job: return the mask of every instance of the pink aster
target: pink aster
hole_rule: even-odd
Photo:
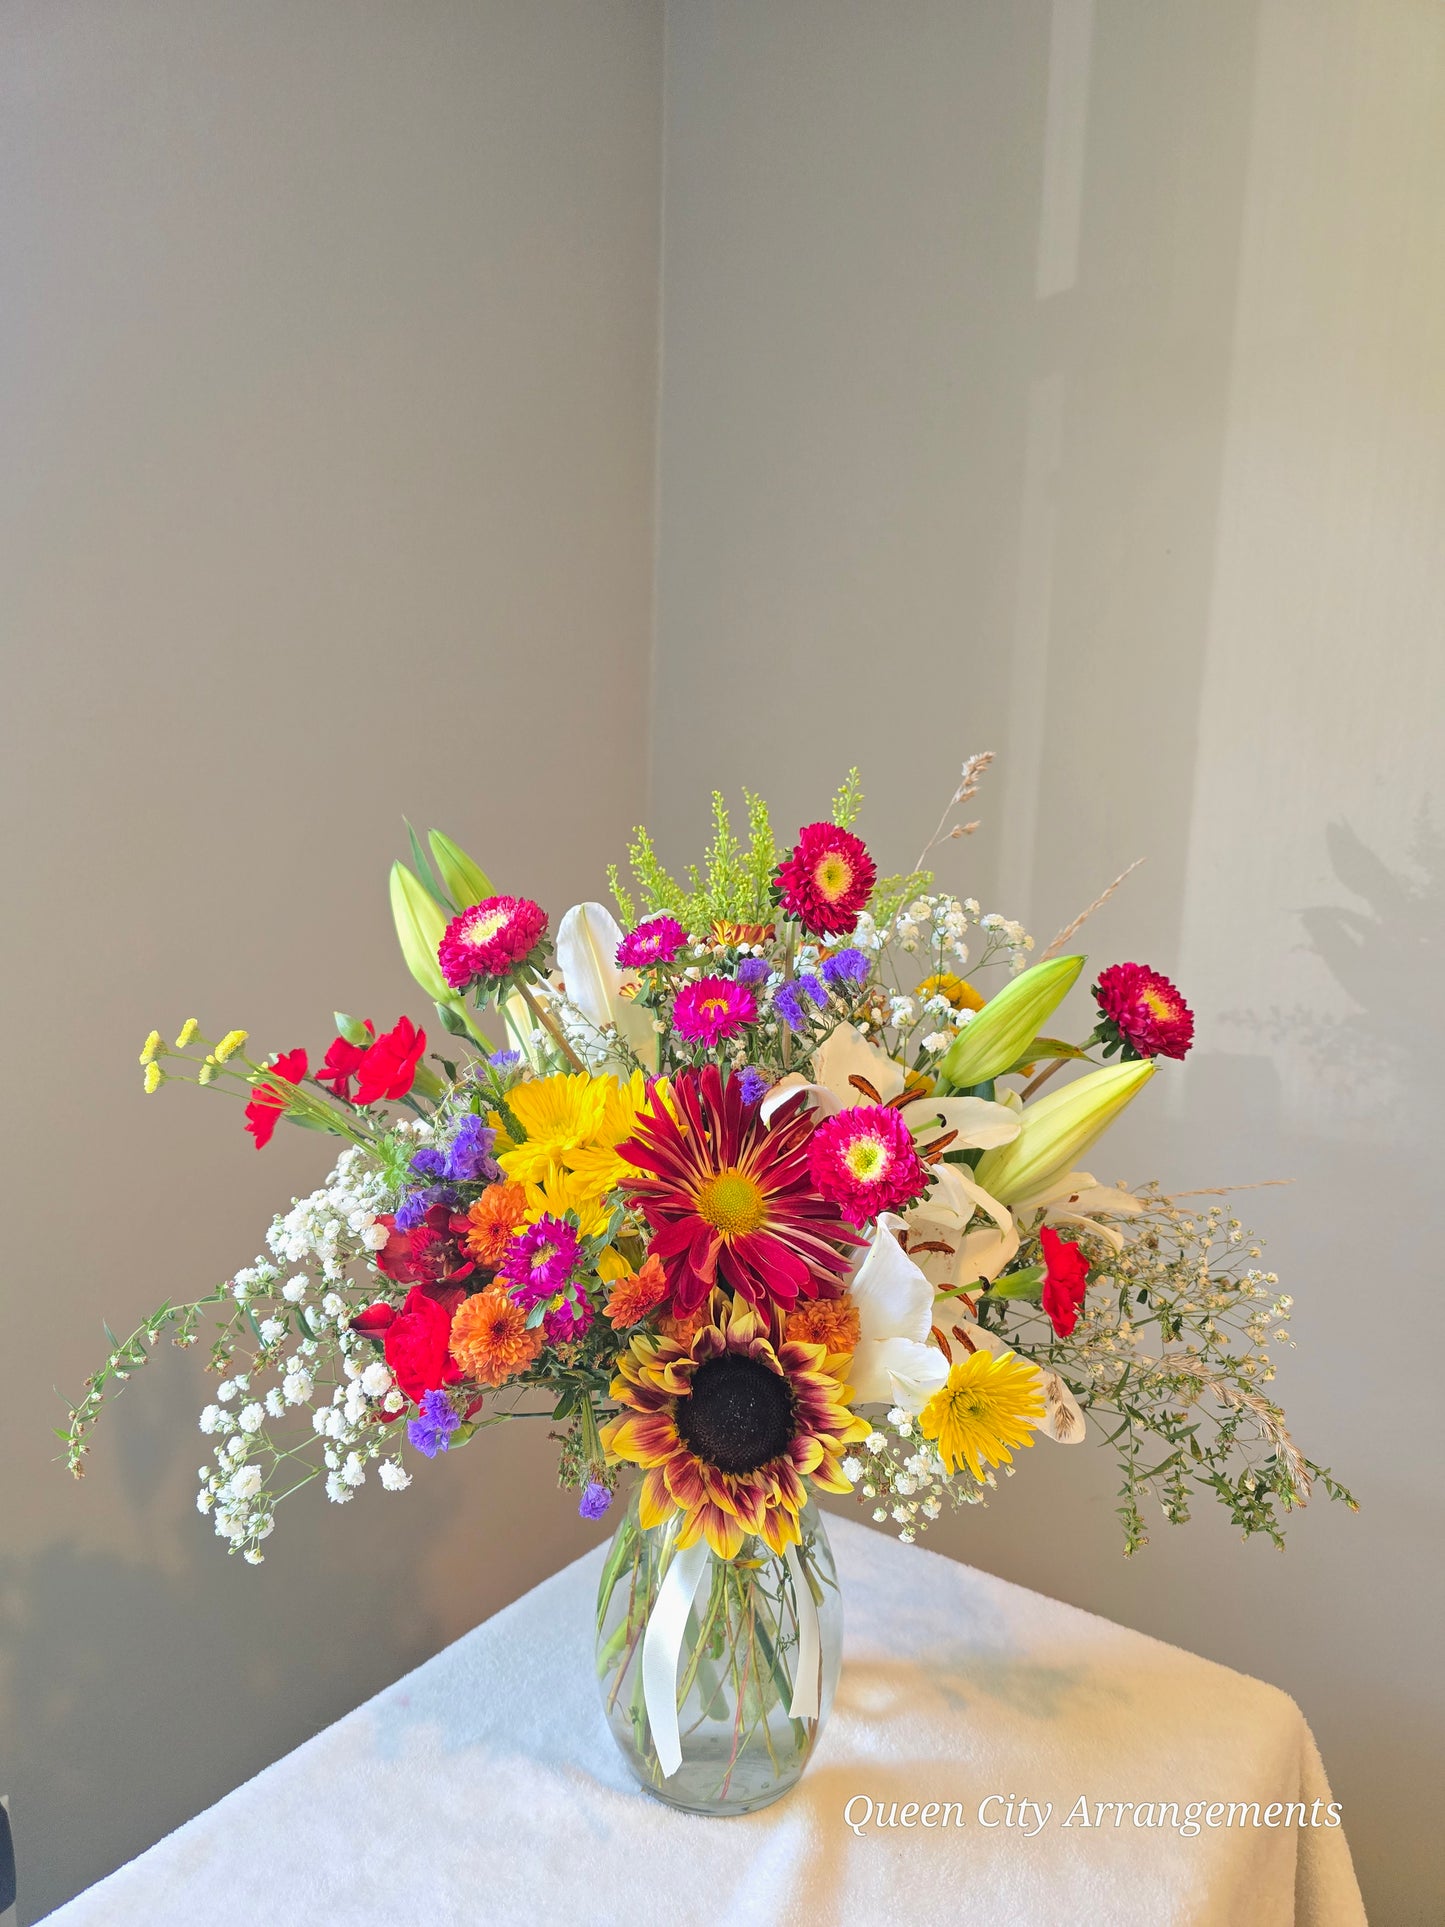
[[[1109,1040],[1110,1047],[1123,1046],[1125,1056],[1150,1058],[1160,1055],[1181,1060],[1193,1045],[1194,1015],[1178,989],[1167,977],[1141,964],[1130,962],[1113,965],[1102,972],[1093,992],[1103,1019],[1096,1034]]]
[[[748,986],[720,976],[706,976],[685,985],[675,997],[672,1016],[675,1030],[685,1040],[712,1048],[721,1040],[734,1036],[746,1025],[755,1022],[759,1011],[754,993]]]
[[[904,1118],[891,1105],[858,1105],[835,1114],[817,1125],[809,1146],[809,1163],[812,1179],[820,1194],[838,1205],[850,1221],[859,1225],[883,1212],[901,1209],[923,1194],[929,1177]]]
[[[801,829],[796,847],[779,867],[775,877],[782,909],[811,932],[825,935],[851,932],[869,900],[876,880],[876,867],[863,842],[848,831],[830,823],[816,823]]]
[[[517,1233],[510,1239],[499,1273],[516,1303],[527,1309],[558,1294],[569,1282],[580,1260],[580,1242],[575,1228],[564,1220],[545,1213],[536,1223]]]
[[[687,932],[675,918],[663,915],[646,920],[623,938],[616,952],[616,962],[620,967],[643,969],[671,962],[687,942]]]
[[[449,922],[438,947],[438,963],[449,986],[461,990],[478,978],[496,980],[506,976],[531,953],[546,931],[547,915],[535,901],[497,895],[469,908]]]

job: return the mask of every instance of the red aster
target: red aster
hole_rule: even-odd
[[[833,824],[815,823],[804,828],[791,855],[780,865],[775,877],[782,909],[816,935],[851,932],[870,897],[876,877],[876,867],[865,846],[855,835]]]
[[[774,1114],[770,1128],[761,1123],[756,1105],[745,1105],[740,1078],[723,1081],[717,1065],[708,1064],[699,1071],[683,1071],[670,1080],[676,1120],[658,1098],[638,1117],[635,1135],[618,1145],[618,1154],[645,1175],[622,1179],[622,1191],[640,1208],[655,1232],[648,1251],[665,1266],[673,1311],[685,1315],[703,1304],[716,1283],[760,1306],[775,1302],[789,1309],[799,1297],[836,1296],[851,1264],[846,1249],[861,1242],[844,1223],[837,1205],[819,1196],[809,1172],[808,1149],[814,1126],[802,1094]]]
[[[329,1088],[337,1098],[348,1103],[352,1101],[351,1080],[375,1039],[374,1029],[369,1019],[363,1024],[368,1041],[355,1045],[339,1034],[327,1049],[322,1068],[316,1074],[316,1082]]]
[[[837,1202],[849,1220],[858,1225],[886,1211],[896,1211],[920,1197],[930,1180],[918,1152],[908,1125],[896,1107],[866,1103],[835,1114],[816,1125],[809,1148],[810,1169],[818,1191]]]
[[[404,1015],[391,1030],[375,1040],[365,1052],[356,1069],[357,1087],[355,1102],[362,1107],[382,1100],[397,1101],[412,1088],[418,1063],[426,1044],[426,1032],[417,1028]]]
[[[308,1060],[306,1051],[299,1048],[279,1055],[266,1070],[256,1085],[256,1094],[245,1107],[245,1129],[252,1135],[259,1150],[270,1141],[277,1123],[286,1110],[288,1101],[282,1089],[283,1085],[297,1086],[307,1074]]]
[[[1192,1046],[1194,1026],[1193,1012],[1171,980],[1143,965],[1130,962],[1113,965],[1101,973],[1093,991],[1103,1019],[1094,1035],[1106,1041],[1105,1056],[1120,1048],[1125,1058],[1150,1058],[1160,1055],[1181,1060]]]
[[[1045,1277],[1042,1288],[1041,1305],[1059,1336],[1069,1336],[1075,1328],[1078,1312],[1085,1299],[1088,1265],[1087,1259],[1076,1243],[1062,1238],[1048,1226],[1042,1226],[1039,1235],[1045,1262]]]
[[[438,948],[438,962],[450,987],[461,990],[478,978],[496,980],[506,976],[531,953],[546,933],[547,915],[535,901],[497,895],[469,908],[448,923]]]

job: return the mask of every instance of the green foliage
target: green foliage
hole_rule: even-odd
[[[647,828],[636,827],[627,855],[644,915],[672,914],[692,932],[703,932],[713,921],[763,922],[772,916],[769,888],[779,855],[766,802],[744,790],[749,836],[745,845],[735,832],[723,794],[712,793],[713,834],[701,867],[690,864],[681,881],[663,866]],[[623,921],[630,926],[638,920],[639,905],[614,866],[609,868],[609,883]]]
[[[902,907],[920,894],[929,890],[934,882],[934,872],[924,869],[880,878],[875,885],[868,908],[876,923],[881,926],[890,922]]]
[[[863,801],[859,772],[856,766],[851,768],[834,797],[831,808],[831,817],[834,824],[841,828],[850,829],[860,812]]]

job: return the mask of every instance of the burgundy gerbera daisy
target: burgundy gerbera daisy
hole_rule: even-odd
[[[832,935],[851,931],[868,902],[876,877],[876,867],[862,841],[848,831],[830,823],[816,823],[803,828],[793,851],[779,867],[775,879],[782,909],[815,934]]]
[[[740,1078],[723,1080],[716,1064],[678,1073],[670,1082],[676,1119],[659,1096],[638,1118],[635,1134],[618,1145],[618,1154],[643,1175],[622,1180],[622,1189],[643,1212],[654,1232],[649,1251],[665,1267],[674,1313],[688,1314],[706,1302],[714,1284],[723,1285],[757,1305],[792,1306],[798,1298],[836,1295],[850,1267],[848,1249],[862,1242],[847,1226],[837,1205],[816,1192],[807,1155],[814,1126],[802,1092],[773,1115],[770,1127],[762,1123],[756,1106],[745,1103]]]
[[[445,979],[453,989],[461,989],[478,979],[496,980],[506,976],[532,952],[546,931],[547,915],[535,901],[496,895],[469,908],[448,923],[438,948],[438,961]]]
[[[1130,962],[1113,965],[1102,972],[1093,993],[1103,1018],[1094,1035],[1106,1043],[1105,1056],[1121,1048],[1124,1058],[1150,1058],[1161,1055],[1181,1060],[1193,1044],[1194,1016],[1183,996],[1167,977],[1141,964]]]

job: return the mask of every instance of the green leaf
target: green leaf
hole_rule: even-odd
[[[373,1040],[363,1021],[338,1011],[333,1013],[334,1021],[338,1034],[348,1043],[355,1047],[367,1046]]]
[[[449,897],[436,876],[428,856],[408,819],[403,818],[417,875],[423,887],[451,917],[458,913],[458,908]]]
[[[578,1394],[575,1388],[571,1388],[563,1393],[553,1409],[552,1416],[554,1420],[564,1419],[572,1415],[576,1407]]]
[[[997,1075],[1001,1076],[1025,1072],[1034,1066],[1056,1059],[1089,1061],[1086,1050],[1061,1040],[1037,1035],[1016,1062]]]
[[[1044,1276],[1044,1267],[1036,1265],[1007,1274],[994,1280],[985,1296],[1002,1299],[1024,1300],[1035,1303],[1039,1302]]]
[[[525,1329],[535,1329],[541,1324],[546,1312],[547,1305],[545,1300],[541,1300],[529,1310],[526,1322]]]

